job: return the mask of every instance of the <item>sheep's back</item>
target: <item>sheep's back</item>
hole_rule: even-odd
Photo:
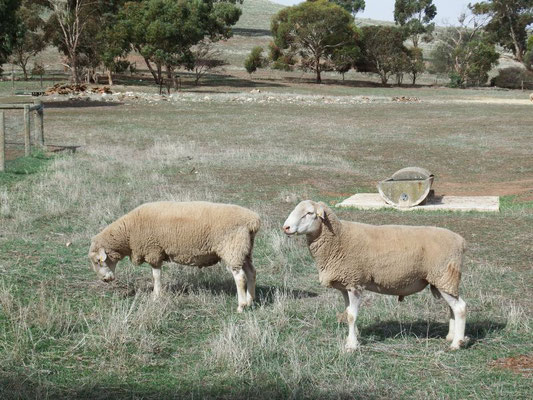
[[[217,261],[215,255],[221,242],[235,233],[243,230],[243,228],[255,233],[258,229],[259,219],[256,213],[239,206],[204,202],[156,202],[142,205],[131,212],[127,215],[130,244],[134,253],[144,255],[158,249],[164,252],[171,258],[178,262],[197,265],[210,264]]]
[[[464,244],[464,239],[459,235],[446,229],[434,227],[420,226],[387,225],[377,226],[346,221],[342,221],[342,243],[347,255],[344,259],[345,273],[353,275],[344,279],[358,281],[371,281],[384,286],[393,284],[397,286],[406,286],[416,281],[422,277],[432,284],[440,283],[446,281],[444,286],[449,286],[452,293],[457,291],[458,277],[447,276],[459,270],[459,277]],[[449,271],[449,264],[453,264],[456,271]]]

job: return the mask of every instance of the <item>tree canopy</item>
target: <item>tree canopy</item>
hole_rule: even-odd
[[[126,3],[122,11],[115,31],[123,33],[131,46],[143,56],[157,84],[161,79],[161,67],[166,66],[168,74],[176,66],[182,64],[191,65],[193,56],[190,48],[206,37],[212,40],[230,37],[232,33],[231,28],[238,20],[241,14],[241,10],[235,6],[235,1],[197,0],[142,0],[142,1]],[[155,72],[149,62],[156,64]]]
[[[358,31],[353,22],[353,17],[341,7],[326,0],[318,0],[314,1],[308,1],[295,6],[282,9],[272,18],[271,29],[275,43],[280,49],[288,50],[299,54],[301,67],[312,69],[316,74],[316,82],[321,83],[321,72],[329,68],[323,63],[330,60],[336,49],[346,45],[353,45],[358,36]]]
[[[474,14],[487,16],[489,21],[485,28],[491,35],[494,41],[500,44],[506,49],[512,52],[517,61],[522,62],[524,55],[527,50],[527,29],[529,25],[533,24],[533,0],[487,0],[468,5]]]
[[[359,12],[364,11],[366,4],[365,5],[365,0],[329,0],[332,2],[340,6],[354,16]]]
[[[433,4],[433,0],[395,0],[394,17],[395,22],[404,28],[406,34],[412,41],[413,47],[417,48],[421,37],[427,41],[431,40],[431,34],[434,29],[434,23],[430,22],[436,17],[437,11],[436,6]]]
[[[472,23],[466,23],[463,17],[460,26],[449,28],[439,36],[436,47],[432,53],[433,63],[436,70],[440,72],[447,72],[450,76],[452,86],[458,86],[462,87],[480,85],[486,83],[488,76],[488,72],[498,63],[499,55],[495,48],[494,44],[487,33],[482,29],[483,25]]]
[[[12,52],[20,27],[20,20],[18,16],[17,11],[20,6],[20,0],[0,0],[0,72],[1,70],[1,66],[7,59]]]
[[[405,35],[404,31],[400,28],[392,26],[383,26],[373,25],[362,27],[362,38],[361,42],[362,56],[357,65],[358,70],[364,72],[373,72],[379,75],[383,84],[387,84],[390,75],[404,69],[406,61],[409,56],[407,48],[404,45]]]

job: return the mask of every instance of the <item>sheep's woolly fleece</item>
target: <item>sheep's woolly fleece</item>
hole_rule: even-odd
[[[461,266],[465,243],[464,239],[459,235],[446,229],[436,227],[391,225],[378,226],[347,221],[342,221],[324,204],[327,221],[327,226],[323,226],[318,238],[308,242],[310,251],[317,264],[321,283],[330,287],[337,282],[346,287],[356,287],[371,282],[388,290],[392,294],[402,294],[402,289],[421,279],[451,295],[458,296],[461,273]]]
[[[93,238],[90,251],[95,252],[102,247],[113,261],[117,261],[128,255],[134,264],[140,264],[145,261],[153,266],[160,266],[163,261],[171,260],[184,265],[210,266],[222,259],[233,269],[240,268],[246,257],[251,255],[254,236],[260,226],[259,216],[254,212],[240,206],[205,202],[155,202],[142,205],[115,221]]]

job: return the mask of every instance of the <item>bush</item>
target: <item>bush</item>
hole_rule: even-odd
[[[502,88],[517,89],[521,88],[522,80],[530,83],[525,87],[529,87],[533,86],[533,72],[517,67],[507,67],[509,68],[500,69],[498,75],[494,79],[494,84],[497,86]]]
[[[263,55],[262,57],[263,48],[259,46],[255,46],[257,47],[254,47],[249,55],[245,61],[244,65],[248,73],[251,74],[257,70],[257,69],[262,67],[264,62]]]

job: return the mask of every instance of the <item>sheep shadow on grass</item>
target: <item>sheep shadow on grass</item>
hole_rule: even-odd
[[[360,326],[361,336],[362,340],[382,341],[403,336],[414,336],[420,338],[435,338],[444,339],[448,332],[448,322],[444,322],[432,320],[418,320],[411,322],[403,322],[396,320],[389,320],[376,322],[368,326]],[[497,332],[503,330],[507,324],[488,320],[476,320],[469,322],[467,318],[465,334],[469,339],[467,347],[472,346],[475,342],[481,341],[492,332]]]
[[[227,279],[223,280],[198,280],[194,283],[188,282],[170,283],[164,288],[171,293],[178,293],[186,295],[201,290],[205,290],[214,294],[222,294],[230,296],[236,296],[236,287],[233,279]],[[315,297],[319,295],[317,293],[304,290],[297,290],[268,285],[256,285],[256,295],[255,304],[260,305],[268,305],[274,303],[276,297],[279,293],[291,299],[297,299]]]

